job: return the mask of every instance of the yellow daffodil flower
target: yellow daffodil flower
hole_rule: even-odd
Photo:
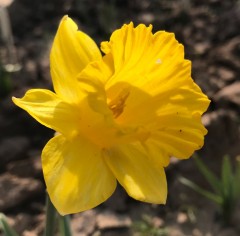
[[[77,25],[66,15],[61,22],[54,40],[50,56],[51,74],[55,93],[44,89],[34,89],[27,91],[22,99],[12,98],[15,104],[25,110],[40,123],[56,131],[57,135],[50,140],[43,149],[42,156],[43,171],[48,193],[56,208],[62,215],[79,212],[95,207],[110,197],[116,188],[117,181],[122,185],[130,196],[141,201],[159,204],[166,202],[167,186],[164,169],[169,163],[169,157],[174,156],[181,159],[189,158],[195,151],[203,146],[204,136],[207,132],[201,122],[201,116],[206,110],[209,104],[209,100],[191,78],[191,62],[184,59],[184,47],[175,39],[174,34],[161,31],[153,34],[151,24],[148,28],[142,24],[135,27],[132,22],[113,32],[109,42],[102,42],[101,47],[104,56],[90,37],[78,30]]]

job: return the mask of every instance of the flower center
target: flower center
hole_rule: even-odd
[[[125,105],[126,107],[126,101],[130,93],[129,89],[123,89],[114,99],[109,102],[108,106],[109,108],[112,112],[115,119],[120,116],[123,113],[124,109]]]

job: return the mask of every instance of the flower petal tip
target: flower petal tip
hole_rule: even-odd
[[[62,21],[68,20],[69,18],[69,16],[68,15],[64,15],[62,18]]]
[[[20,99],[13,96],[12,99],[13,103],[16,105],[17,105],[17,101]]]

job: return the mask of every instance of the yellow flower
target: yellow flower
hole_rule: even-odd
[[[101,49],[105,55],[103,56],[94,42],[90,37],[78,30],[76,24],[66,15],[62,20],[53,43],[50,58],[51,74],[55,93],[44,89],[34,89],[27,91],[22,99],[12,98],[15,104],[25,110],[40,123],[56,131],[57,135],[48,142],[42,152],[42,161],[44,177],[46,182],[47,190],[54,205],[61,214],[75,213],[95,207],[110,197],[115,190],[117,181],[122,185],[130,196],[138,200],[153,203],[165,203],[167,194],[167,185],[164,169],[169,163],[169,158],[173,156],[183,159],[191,156],[194,151],[202,147],[206,131],[201,122],[201,116],[206,110],[209,104],[209,100],[191,78],[191,62],[184,59],[184,50],[182,45],[177,42],[173,34],[162,31],[152,34],[152,26],[147,27],[141,23],[135,29],[132,22],[113,32],[109,42],[102,42]]]

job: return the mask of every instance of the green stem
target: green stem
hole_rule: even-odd
[[[46,214],[45,229],[44,236],[54,236],[55,227],[53,226],[55,226],[56,214],[57,213],[55,208],[52,203],[47,193],[46,195]]]
[[[73,235],[71,234],[70,225],[70,216],[68,215],[64,216],[60,216],[59,214],[59,227],[60,235],[63,236],[69,236]]]

